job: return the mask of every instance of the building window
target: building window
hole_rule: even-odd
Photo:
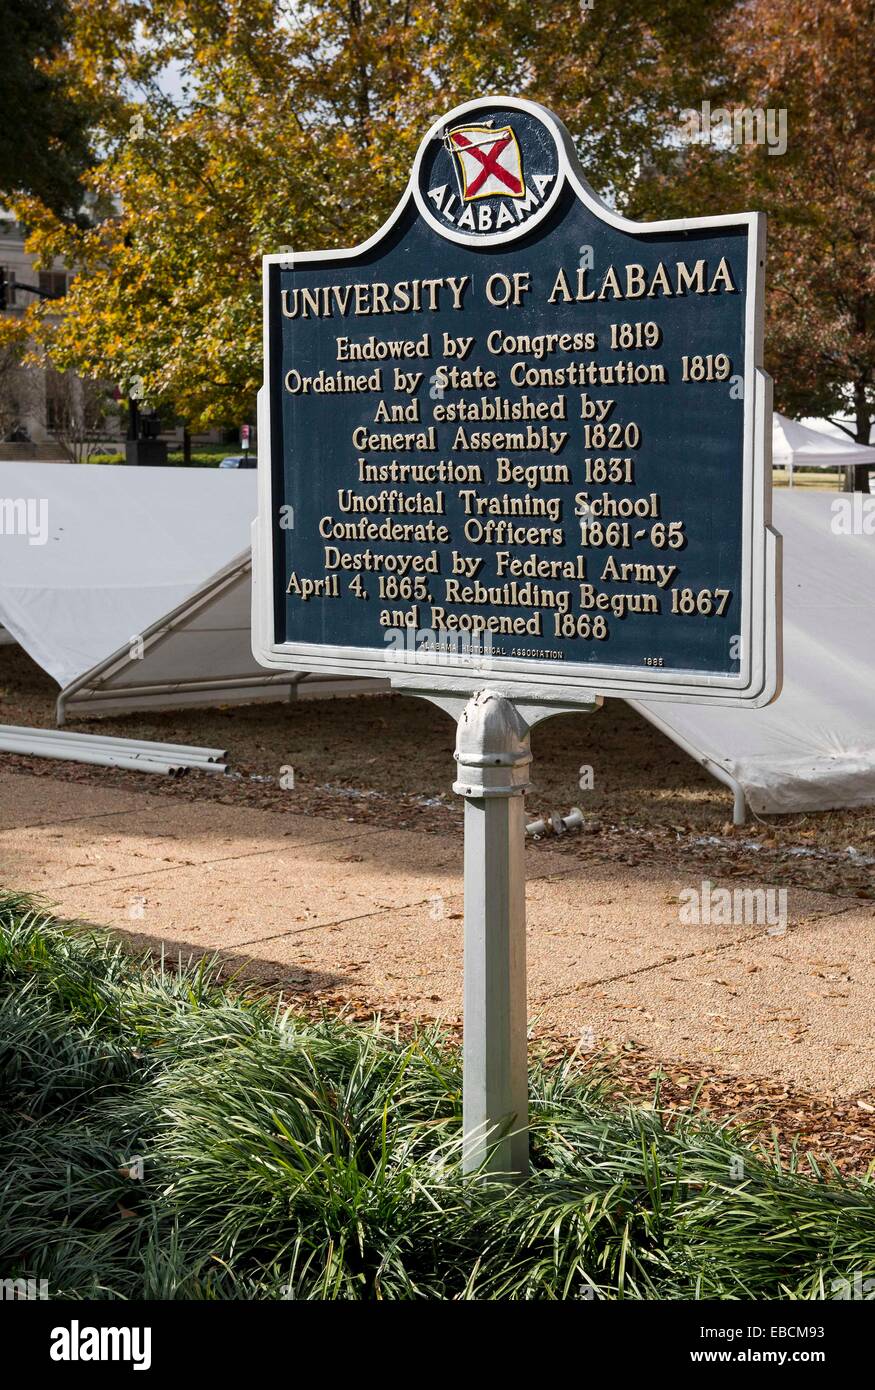
[[[14,307],[16,304],[16,272],[8,267],[2,267],[5,277],[5,295],[6,307]]]
[[[45,295],[56,298],[61,297],[67,292],[67,274],[63,271],[39,271],[39,289]]]

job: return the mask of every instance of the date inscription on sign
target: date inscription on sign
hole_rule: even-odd
[[[268,667],[384,677],[409,668],[435,689],[495,683],[518,697],[562,698],[602,693],[760,706],[775,697],[779,682],[779,540],[770,526],[770,388],[761,366],[764,231],[758,214],[638,224],[613,213],[586,185],[564,126],[530,101],[494,97],[467,103],[435,123],[420,146],[407,191],[392,217],[368,242],[347,250],[269,255],[264,262],[265,382],[259,404],[259,515],[254,542],[253,650]]]

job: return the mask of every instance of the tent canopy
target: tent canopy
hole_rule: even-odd
[[[250,525],[256,507],[255,471],[111,466],[75,466],[27,461],[0,463],[0,498],[4,502],[0,592],[0,623],[62,687],[123,646],[180,603],[233,556],[248,547]],[[18,518],[29,519],[29,534]]]
[[[801,422],[803,426],[838,439],[854,441],[853,436],[856,429],[856,421],[846,416],[841,416],[838,421],[821,417],[803,417]],[[870,430],[869,444],[875,445],[875,423]]]
[[[630,702],[695,758],[725,772],[743,791],[748,805],[756,812],[799,812],[875,803],[875,550],[871,536],[839,533],[832,530],[834,503],[850,504],[849,494],[779,490],[773,496],[773,521],[783,538],[784,680],[782,693],[774,704],[758,710],[715,709],[689,704]]]
[[[251,651],[251,554],[245,550],[186,598],[174,611],[163,615],[142,633],[142,653],[133,659],[127,646],[100,662],[64,689],[58,699],[58,723],[68,718],[151,707],[160,708],[308,698],[343,693],[369,693],[388,688],[388,682],[266,670],[256,662]]]
[[[838,469],[851,466],[870,464],[875,466],[875,447],[857,444],[839,431],[816,429],[789,419],[775,412],[773,418],[773,439],[772,458],[773,466],[784,468],[823,468]]]
[[[252,657],[250,631],[250,530],[257,506],[255,471],[107,466],[77,467],[26,461],[0,464],[0,525],[3,531],[0,576],[0,642],[15,640],[63,687],[58,703],[58,723],[76,714],[284,699],[380,688],[383,684],[267,672]]]

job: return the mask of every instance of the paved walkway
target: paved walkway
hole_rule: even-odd
[[[169,797],[0,771],[0,882],[11,888],[41,892],[66,916],[114,927],[138,943],[185,953],[218,950],[253,979],[282,983],[289,989],[429,1017],[458,1018],[461,1005],[462,927],[461,840]],[[539,843],[527,848],[530,1015],[534,1023],[572,1038],[636,1042],[673,1061],[700,1061],[738,1075],[767,1077],[836,1096],[850,1096],[873,1085],[872,1033],[875,1022],[875,907],[868,902],[789,889],[786,932],[776,935],[766,926],[684,925],[678,895],[699,883],[668,871],[598,864],[590,868]],[[732,880],[728,888],[763,887]]]

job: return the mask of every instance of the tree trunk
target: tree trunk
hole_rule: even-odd
[[[856,443],[869,446],[872,421],[872,413],[870,404],[867,399],[864,381],[857,380],[854,387],[855,403]],[[870,464],[848,466],[844,471],[844,491],[870,492]]]
[[[183,431],[183,458],[184,466],[191,466],[191,435],[187,425],[185,425]]]

